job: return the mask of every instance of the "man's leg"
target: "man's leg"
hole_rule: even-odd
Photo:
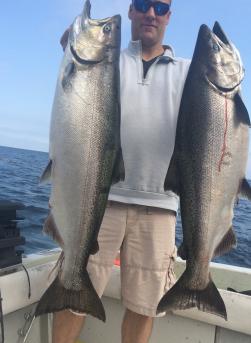
[[[82,316],[76,315],[71,312],[67,310],[66,310],[54,313],[53,318],[53,328],[52,343],[75,343],[78,338],[85,321],[85,316]]]
[[[125,313],[122,325],[122,343],[148,343],[149,340],[151,335],[153,324],[153,318],[151,317],[146,316],[138,314],[127,309]]]
[[[126,205],[108,202],[107,208],[106,210],[98,237],[99,249],[98,253],[90,256],[87,268],[88,273],[93,284],[100,298],[102,294],[110,276],[115,257],[116,257],[124,237],[126,223],[127,207]],[[75,343],[79,335],[84,323],[85,317],[76,315],[69,311],[62,311],[54,314],[53,327],[53,343]]]
[[[121,289],[123,305],[127,308],[122,325],[122,343],[146,343],[149,341],[152,331],[154,317],[157,317],[156,312],[157,306],[161,298],[174,283],[175,279],[173,269],[173,265],[176,253],[175,242],[175,231],[176,213],[173,211],[136,205],[128,205],[127,225],[125,235],[121,249]],[[162,316],[166,313],[162,313],[157,316]]]

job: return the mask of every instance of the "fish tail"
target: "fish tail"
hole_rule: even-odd
[[[157,313],[166,311],[181,310],[197,307],[199,310],[217,315],[227,320],[227,315],[225,305],[223,300],[217,288],[211,279],[210,275],[210,281],[205,289],[201,290],[189,289],[187,285],[188,283],[187,272],[185,271],[175,285],[163,296],[158,305],[157,309]]]
[[[36,308],[35,315],[36,317],[43,314],[56,312],[64,310],[69,309],[75,312],[85,314],[89,314],[105,322],[106,318],[104,308],[102,303],[92,284],[87,271],[85,271],[82,281],[82,289],[78,291],[64,288],[58,276],[56,278],[53,282],[45,292],[39,302]]]

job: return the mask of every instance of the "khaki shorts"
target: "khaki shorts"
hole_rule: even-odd
[[[109,201],[102,223],[98,238],[99,248],[99,253],[90,256],[87,268],[91,279],[96,290],[100,297],[101,297],[108,282],[116,256],[120,249],[121,281],[121,286],[122,300],[125,307],[134,312],[151,317],[156,317],[156,309],[160,299],[175,282],[173,266],[176,255],[175,238],[175,232],[176,214],[174,211],[138,205],[131,205]]]

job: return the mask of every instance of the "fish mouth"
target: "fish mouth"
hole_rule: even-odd
[[[76,51],[72,45],[70,45],[70,50],[73,56],[78,63],[84,65],[86,64],[91,65],[97,64],[101,62],[102,62],[103,59],[99,60],[87,60],[82,58],[78,55]]]
[[[81,18],[81,26],[82,30],[85,30],[86,26],[91,25],[99,25],[101,26],[110,21],[116,22],[118,28],[119,27],[121,26],[121,17],[120,15],[116,15],[102,19],[91,19],[91,5],[90,0],[86,0],[84,6],[84,7]]]
[[[233,48],[231,42],[227,37],[227,36],[224,32],[219,23],[216,21],[214,25],[212,31],[207,25],[203,24],[201,25],[199,33],[199,36],[205,37],[205,36],[209,37],[211,36],[215,37],[213,39],[217,41],[220,46],[224,46],[225,48],[233,50]]]
[[[225,93],[231,92],[235,90],[239,85],[239,84],[234,87],[230,88],[228,88],[222,87],[216,84],[213,85],[220,91],[220,92]]]
[[[214,25],[212,30],[205,25],[201,25],[201,30],[202,44],[203,44],[203,39],[208,39],[208,43],[207,48],[211,50],[212,61],[208,64],[208,68],[207,73],[205,76],[208,83],[215,89],[219,92],[223,94],[231,93],[235,91],[239,86],[243,78],[244,71],[241,59],[237,49],[235,47],[231,42],[223,30],[217,20]],[[204,46],[202,45],[202,49]]]
[[[241,81],[232,87],[225,87],[221,86],[215,82],[212,82],[208,76],[207,74],[205,77],[207,82],[215,89],[219,91],[219,92],[224,94],[234,92],[239,86],[241,82]]]
[[[218,22],[216,21],[213,27],[213,30],[212,31],[223,43],[227,45],[231,45],[231,43],[227,37],[225,33]]]

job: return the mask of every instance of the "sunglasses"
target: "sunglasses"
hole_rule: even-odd
[[[160,1],[142,0],[133,0],[133,2],[132,2],[135,8],[138,12],[144,13],[148,12],[151,7],[155,8],[154,9],[155,15],[159,16],[163,16],[169,12],[170,8],[170,4],[165,3]]]

